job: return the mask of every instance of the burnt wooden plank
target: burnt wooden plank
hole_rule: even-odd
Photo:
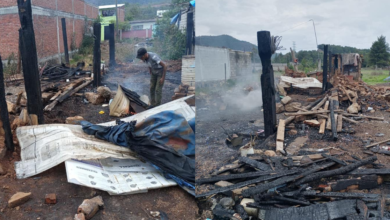
[[[353,171],[348,173],[348,174],[353,175],[368,175],[372,174],[383,175],[390,175],[390,169],[358,169]]]
[[[330,116],[332,133],[333,141],[337,141],[338,137],[337,130],[337,125],[335,117],[335,104],[336,106],[335,100],[330,100]]]
[[[328,154],[322,153],[321,155],[324,157],[329,159],[344,166],[347,166],[348,164],[341,160],[340,160],[337,158]]]
[[[270,175],[262,177],[257,178],[252,180],[250,180],[243,182],[238,183],[230,186],[224,187],[219,188],[202,194],[196,195],[197,198],[201,197],[208,196],[219,193],[225,192],[236,189],[241,188],[245,186],[261,182],[277,178],[282,177],[288,175],[292,175],[298,172],[299,171],[292,170],[290,171],[284,172],[280,174]]]
[[[273,208],[275,209],[266,210],[262,217],[259,214],[259,219],[274,220],[301,220],[305,219],[316,220],[320,220],[329,219],[328,211],[327,210],[327,206],[323,204],[316,204],[318,205],[313,205],[305,207],[294,207],[283,209],[279,209]]]
[[[358,189],[360,190],[365,189],[371,189],[376,188],[379,186],[378,181],[378,176],[376,175],[371,175],[367,176],[363,176],[362,178],[346,179],[342,180],[338,180],[335,184],[331,185],[332,191],[338,191],[343,190],[353,185],[358,185]]]
[[[328,45],[324,45],[324,49],[323,66],[323,82],[322,89],[324,93],[327,89],[327,78],[328,70],[327,72],[328,68],[328,56],[327,58],[328,50]]]
[[[247,189],[242,191],[242,195],[245,197],[248,197],[253,195],[262,193],[268,190],[279,186],[293,181],[297,179],[301,178],[312,173],[329,166],[334,165],[334,162],[321,166],[313,166],[315,167],[307,170],[307,171],[291,176],[286,176],[270,182],[258,185],[258,186]]]
[[[99,87],[101,84],[101,50],[100,46],[101,42],[101,24],[99,23],[94,23],[94,29],[93,27],[94,33],[94,41],[93,60],[93,76],[94,81],[93,83],[94,87]]]
[[[67,35],[66,22],[65,18],[61,18],[62,27],[63,39],[64,46],[65,60],[66,64],[70,65],[69,64],[69,55],[68,46]]]
[[[221,181],[231,180],[235,179],[252,178],[267,175],[275,174],[281,172],[273,171],[265,171],[263,172],[255,172],[236,174],[224,175],[207,178],[197,179],[196,182],[198,184],[211,183]]]
[[[310,182],[321,179],[321,178],[325,178],[337,175],[339,175],[347,173],[361,166],[365,165],[370,164],[377,160],[377,156],[373,156],[357,162],[340,168],[335,170],[325,171],[320,172],[309,175],[300,180],[295,183],[295,185],[299,185],[305,183]]]
[[[258,31],[257,34],[258,46],[258,50],[262,65],[261,83],[263,107],[264,122],[265,138],[275,133],[276,129],[276,114],[275,91],[274,75],[273,68],[271,62],[271,57],[274,52],[271,48],[271,44],[273,44],[270,33],[269,31]]]
[[[4,130],[5,140],[5,145],[8,151],[14,151],[13,137],[9,119],[8,109],[6,100],[5,95],[4,73],[3,68],[2,59],[0,55],[0,121],[2,121],[2,126]]]
[[[378,194],[358,193],[350,192],[346,193],[334,192],[330,192],[316,193],[318,192],[311,190],[313,191],[305,191],[300,194],[304,196],[321,197],[329,197],[347,199],[362,199],[364,202],[366,198],[372,201],[377,201],[380,199],[380,195]],[[282,193],[286,196],[293,196],[294,194],[294,192],[289,192],[285,193]]]
[[[114,66],[116,65],[115,54],[115,26],[114,24],[110,24],[109,27],[110,34],[109,45],[109,63],[110,66]]]
[[[28,114],[33,114],[38,116],[38,120],[39,124],[44,124],[43,105],[41,90],[40,75],[39,76],[38,60],[35,37],[33,24],[32,13],[31,0],[17,0],[18,5],[19,15],[21,26],[19,30],[19,49],[21,53],[21,57],[22,63],[24,80],[27,97],[27,108]]]
[[[247,157],[240,157],[239,160],[241,162],[249,165],[253,167],[261,170],[266,171],[271,169],[270,166],[264,163],[259,162],[255,160],[251,159]]]
[[[312,204],[311,203],[307,201],[305,201],[294,199],[288,198],[281,196],[274,196],[274,199],[281,201],[286,202],[291,204],[302,205],[308,206]]]

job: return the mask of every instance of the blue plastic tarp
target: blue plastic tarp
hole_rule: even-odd
[[[194,8],[195,6],[195,0],[191,0],[193,1],[190,1],[190,3]]]
[[[147,118],[141,122],[136,124],[135,131],[132,133],[136,136],[145,136],[154,141],[162,145],[166,145],[187,156],[191,156],[195,155],[195,118],[188,121],[180,114],[173,111],[164,111]],[[127,147],[126,136],[125,132],[129,129],[126,125],[122,124],[111,127],[106,127],[97,125],[84,121],[82,121],[83,130],[88,134],[93,135],[100,139],[104,139],[121,146]]]

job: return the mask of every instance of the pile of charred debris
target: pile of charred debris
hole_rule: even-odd
[[[362,82],[353,81],[342,75],[336,75],[333,80],[333,88],[317,98],[309,98],[310,104],[304,107],[298,102],[291,102],[291,98],[285,96],[277,106],[277,112],[285,115],[284,119],[279,119],[277,133],[268,137],[257,137],[263,140],[257,143],[251,138],[250,142],[241,147],[237,158],[232,158],[232,162],[214,171],[208,176],[196,180],[198,193],[197,197],[203,201],[205,216],[215,219],[255,219],[274,220],[287,219],[291,220],[306,219],[320,220],[325,219],[390,219],[390,194],[384,194],[381,190],[389,180],[390,170],[378,160],[377,153],[390,155],[389,146],[381,146],[390,140],[385,140],[374,143],[363,141],[360,146],[363,151],[363,156],[356,155],[341,145],[334,151],[329,148],[325,149],[289,150],[285,145],[285,130],[289,136],[296,135],[300,127],[309,127],[330,142],[342,141],[342,135],[353,135],[355,131],[352,125],[358,125],[369,120],[385,121],[384,117],[370,117],[364,113],[379,111],[389,111],[390,88],[370,86]],[[233,145],[238,135],[229,135],[227,142]],[[340,158],[345,154],[349,155],[350,160]],[[273,146],[273,150],[265,150],[267,146]],[[203,188],[202,184],[215,184]],[[368,190],[378,192],[378,194],[368,193]]]

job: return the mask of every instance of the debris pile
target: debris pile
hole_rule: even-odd
[[[114,98],[110,104],[110,116],[114,116],[119,117],[125,115],[133,115],[144,111],[148,108],[149,104],[149,99],[147,95],[140,96],[135,92],[128,89],[120,85],[118,85],[118,89],[116,94]]]
[[[41,70],[41,80],[46,81],[54,81],[65,80],[69,79],[76,78],[82,75],[91,74],[91,71],[84,71],[83,69],[85,65],[85,63],[83,62],[79,62],[76,68],[71,68],[65,65],[66,64],[56,65],[48,65],[44,66]]]
[[[172,100],[174,100],[188,96],[196,94],[195,93],[195,87],[187,84],[180,84],[179,87],[174,90],[175,94],[176,95],[172,96]]]

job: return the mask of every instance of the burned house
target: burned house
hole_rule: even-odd
[[[331,76],[338,75],[336,74],[342,73],[343,75],[347,75],[348,78],[352,80],[359,81],[360,81],[361,77],[361,66],[363,61],[363,57],[360,55],[356,53],[344,53],[342,54],[332,54],[331,66],[331,70],[330,72]]]

